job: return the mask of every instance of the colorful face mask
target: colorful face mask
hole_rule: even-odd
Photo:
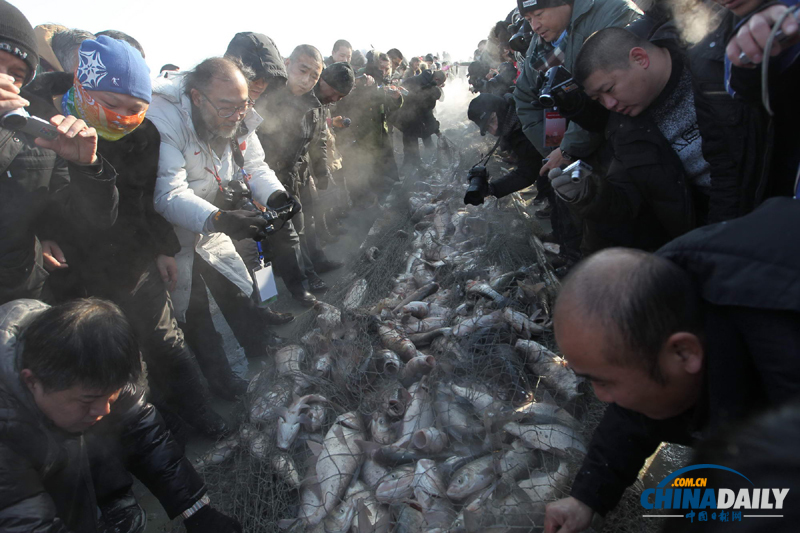
[[[146,109],[137,115],[124,116],[107,109],[101,105],[92,97],[90,92],[83,88],[76,78],[74,85],[62,98],[62,110],[65,115],[69,114],[84,120],[89,126],[94,127],[101,138],[111,141],[115,141],[132,132],[141,124],[145,117]]]

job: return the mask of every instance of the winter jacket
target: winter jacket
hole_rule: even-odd
[[[531,186],[537,181],[542,164],[539,155],[523,132],[522,127],[516,114],[514,98],[508,93],[504,98],[508,104],[507,115],[502,125],[502,135],[499,146],[501,150],[512,152],[517,158],[518,162],[515,168],[503,176],[491,181],[490,185],[492,194],[497,198],[501,198],[512,193]]]
[[[589,221],[629,225],[636,230],[627,236],[630,240],[621,241],[619,235],[604,236],[614,245],[654,250],[669,241],[693,229],[696,225],[693,192],[680,159],[661,132],[652,116],[646,110],[635,117],[610,112],[607,127],[608,142],[613,158],[606,177],[593,176],[586,195],[572,207]],[[650,108],[666,100],[676,88],[685,64],[677,60],[678,56],[673,53],[673,71],[667,86]]]
[[[70,269],[81,278],[81,287],[94,287],[98,284],[130,289],[158,255],[175,256],[180,250],[180,245],[172,225],[154,210],[153,197],[158,168],[160,137],[157,128],[146,118],[138,128],[118,141],[98,140],[98,153],[119,172],[116,182],[119,193],[118,218],[111,228],[86,231],[79,239],[77,230],[67,220],[53,237],[65,253]],[[45,99],[62,94],[72,86],[73,78],[72,74],[57,72],[36,77],[36,93]]]
[[[228,47],[225,55],[238,58],[245,64],[253,67],[257,79],[262,78],[269,82],[271,88],[277,83],[285,83],[287,76],[284,60],[273,40],[264,34],[249,32],[240,32],[235,35]]]
[[[407,135],[423,138],[439,132],[439,123],[434,116],[434,110],[438,100],[442,97],[442,92],[433,79],[433,71],[425,70],[419,75],[404,81],[402,86],[409,91],[401,108],[390,116],[390,122]]]
[[[300,96],[293,95],[289,89],[284,86],[258,100],[257,109],[264,119],[256,132],[265,152],[267,165],[274,170],[284,187],[297,196],[301,187],[307,183],[310,165],[317,185],[321,188],[326,188],[330,175],[327,165],[327,137],[322,134],[327,128],[324,108],[312,91]]]
[[[690,50],[691,67],[695,88],[698,123],[703,140],[703,154],[711,165],[711,194],[709,208],[709,222],[717,222],[731,219],[747,214],[775,192],[768,189],[769,166],[773,142],[772,127],[766,111],[759,105],[754,105],[738,96],[734,98],[726,92],[724,80],[725,66],[725,44],[733,29],[735,18],[732,12],[728,12],[718,28]]]
[[[570,23],[566,31],[567,35],[561,45],[564,55],[563,65],[571,72],[576,57],[584,41],[595,32],[608,27],[623,27],[639,16],[632,3],[621,0],[575,0]],[[517,112],[523,126],[523,130],[541,155],[546,157],[553,149],[544,147],[544,112],[538,102],[540,86],[540,76],[533,63],[543,50],[552,49],[551,45],[535,35],[533,39],[516,84],[514,94],[517,104]],[[584,158],[590,155],[602,144],[603,138],[601,134],[585,132],[576,124],[569,124],[560,147],[576,158]]]
[[[585,460],[574,482],[571,494],[602,515],[614,507],[627,486],[633,483],[646,458],[653,454],[662,441],[687,444],[721,426],[741,420],[754,411],[779,405],[800,394],[800,249],[786,244],[799,239],[800,215],[798,200],[775,197],[748,215],[729,222],[699,228],[666,245],[657,254],[675,263],[691,275],[703,301],[705,378],[701,400],[695,408],[672,419],[655,420],[613,404],[609,406],[593,437]]]
[[[358,83],[349,95],[338,103],[336,109],[337,114],[351,119],[351,126],[337,131],[337,144],[341,147],[348,147],[355,142],[361,150],[379,153],[391,145],[391,141],[388,131],[388,118],[405,104],[402,96],[397,99],[391,98],[381,86],[382,82],[379,74],[375,76],[368,71],[364,73],[374,76],[376,83],[370,87]]]
[[[115,186],[116,173],[112,166],[100,156],[94,165],[69,164],[52,151],[35,146],[34,137],[0,128],[0,170],[3,176],[0,182],[0,261],[0,303],[20,297],[36,297],[47,276],[41,265],[41,249],[37,237],[42,239],[50,237],[57,220],[70,220],[78,229],[107,228],[113,224],[117,216],[118,194]],[[52,103],[23,89],[22,96],[32,103],[28,110],[33,115],[48,119],[57,113]]]
[[[195,252],[248,295],[252,294],[253,286],[249,272],[229,237],[222,233],[205,233],[206,220],[219,209],[214,205],[220,188],[241,175],[233,160],[231,147],[227,145],[222,155],[215,154],[208,143],[200,138],[193,125],[191,100],[185,93],[185,75],[178,75],[168,80],[157,80],[153,89],[153,100],[147,115],[162,135],[154,199],[155,209],[174,225],[182,250],[175,256],[178,264],[178,287],[171,293],[178,320],[183,321],[188,305],[192,279],[192,266]],[[264,160],[264,153],[255,132],[262,121],[261,117],[252,109],[247,112],[237,139],[244,158],[244,169],[250,176],[249,184],[254,200],[264,205],[273,193],[285,190]]]
[[[17,300],[0,307],[0,464],[0,530],[6,533],[46,532],[50,533],[97,532],[97,504],[87,448],[93,437],[114,445],[127,467],[158,499],[172,519],[196,503],[207,492],[204,484],[169,433],[156,409],[144,399],[144,386],[140,382],[126,385],[108,415],[82,434],[69,434],[56,427],[41,413],[27,388],[19,378],[20,334],[33,319],[47,308],[45,304],[32,300]]]

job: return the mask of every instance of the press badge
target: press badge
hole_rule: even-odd
[[[551,110],[546,110],[545,114],[544,147],[554,149],[560,146],[566,130],[566,120],[559,112]]]
[[[274,301],[277,298],[278,292],[274,275],[271,263],[267,263],[263,266],[259,266],[253,271],[254,291],[258,305],[263,307]]]

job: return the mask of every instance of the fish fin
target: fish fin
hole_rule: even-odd
[[[558,406],[558,405],[553,396],[549,391],[545,391],[543,395],[542,402],[546,404]]]
[[[371,518],[371,514],[365,503],[363,499],[357,499],[358,522],[357,527],[358,533],[371,533],[373,530],[373,526],[370,519]]]
[[[306,440],[307,444],[310,450],[315,457],[317,457],[321,454],[323,449],[323,445],[314,441],[310,440]]]
[[[341,444],[347,447],[347,442],[344,436],[343,430],[341,425],[337,425],[337,426],[333,431],[334,434],[337,438]]]
[[[355,442],[362,450],[365,454],[366,452],[369,456],[373,454],[378,450],[382,448],[382,446],[374,442],[368,441],[364,441],[356,438]]]

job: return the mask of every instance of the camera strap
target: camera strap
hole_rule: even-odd
[[[502,135],[498,135],[498,138],[492,149],[488,152],[486,156],[482,157],[472,168],[474,168],[481,165],[485,165],[498,148],[500,144],[502,139]]]

